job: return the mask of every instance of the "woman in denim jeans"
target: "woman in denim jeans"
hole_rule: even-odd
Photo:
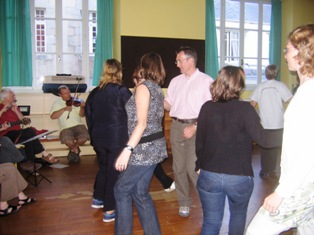
[[[126,104],[126,109],[128,117],[128,125],[129,139],[123,151],[122,151],[115,164],[116,169],[121,172],[116,183],[114,190],[116,202],[116,211],[115,234],[120,235],[128,235],[133,233],[133,219],[132,202],[134,201],[139,218],[145,234],[154,235],[161,235],[160,227],[156,211],[150,195],[148,191],[152,176],[156,165],[167,157],[166,141],[163,134],[162,127],[162,119],[164,114],[163,103],[164,96],[160,86],[164,81],[165,77],[165,70],[160,56],[155,53],[147,53],[141,59],[137,71],[140,77],[146,80],[136,86],[133,94]]]
[[[229,227],[229,235],[240,235],[244,233],[248,205],[254,186],[251,160],[252,156],[252,145],[253,141],[264,147],[275,147],[281,145],[281,131],[274,131],[267,133],[260,124],[260,119],[254,108],[247,102],[239,100],[240,93],[245,84],[243,68],[239,67],[227,66],[220,70],[216,79],[210,88],[212,96],[212,100],[205,103],[202,107],[198,118],[196,140],[196,153],[197,157],[196,166],[196,170],[199,174],[197,185],[198,190],[203,209],[203,223],[201,235],[218,235],[222,224],[226,196],[229,203],[230,216]]]

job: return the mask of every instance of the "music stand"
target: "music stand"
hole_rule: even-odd
[[[39,163],[39,159],[35,159],[33,163],[33,170],[26,178],[27,181],[36,187],[38,186],[40,182],[44,179],[50,183],[52,183],[48,178],[39,172],[36,168],[36,163]],[[53,131],[48,131],[44,133],[37,135],[31,138],[20,143],[21,144],[25,144],[25,143],[33,141],[33,140],[41,138],[46,136],[52,133],[56,132],[56,130],[51,130]],[[29,180],[29,179],[32,175],[34,177],[34,181]],[[36,178],[39,177],[40,177],[40,179]]]

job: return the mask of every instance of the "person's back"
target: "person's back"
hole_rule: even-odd
[[[254,108],[258,103],[259,112],[262,126],[266,129],[269,130],[279,129],[283,130],[284,116],[284,108],[283,103],[289,101],[292,97],[291,93],[287,86],[283,83],[279,81],[275,80],[278,73],[278,69],[276,65],[273,64],[266,66],[265,73],[267,80],[257,86],[250,98],[251,100],[251,104]],[[277,176],[280,174],[278,168],[280,156],[280,148],[275,148],[269,149],[261,148],[261,166],[260,177],[263,179],[277,179]]]

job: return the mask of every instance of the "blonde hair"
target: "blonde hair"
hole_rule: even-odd
[[[232,99],[239,99],[241,90],[244,88],[245,84],[245,77],[243,69],[241,67],[229,66],[224,66],[219,72],[215,80],[210,87],[210,89],[212,96],[212,100],[215,102],[225,102]]]
[[[99,86],[100,88],[104,88],[108,83],[115,83],[121,85],[122,83],[122,65],[118,60],[114,59],[109,59],[104,62],[104,63],[101,77],[99,82]]]
[[[298,50],[298,54],[296,57],[301,67],[300,68],[300,73],[306,76],[313,77],[314,75],[314,24],[309,24],[301,26],[300,26],[295,29],[289,34],[288,39],[289,41],[292,45],[294,47]]]

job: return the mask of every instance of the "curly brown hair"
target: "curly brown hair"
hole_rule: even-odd
[[[292,45],[294,47],[298,50],[298,54],[296,57],[297,61],[298,60],[301,67],[300,69],[300,73],[307,76],[312,77],[314,77],[314,24],[309,24],[301,26],[300,26],[295,29],[288,35],[288,39],[289,41]]]

